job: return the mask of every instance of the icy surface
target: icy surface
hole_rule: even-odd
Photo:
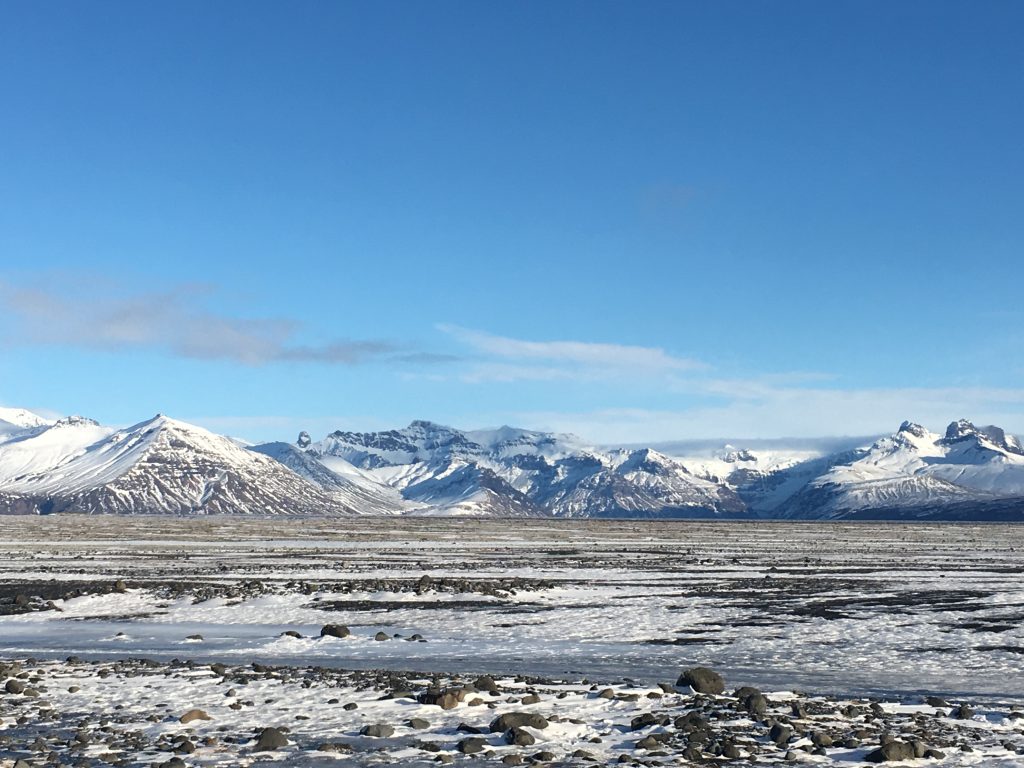
[[[725,671],[733,683],[851,695],[932,693],[981,700],[1024,701],[1024,527],[992,525],[913,525],[530,520],[506,521],[357,518],[342,520],[80,518],[7,518],[0,562],[1,597],[39,596],[36,609],[0,616],[0,656],[171,657],[431,671],[484,672],[659,681],[681,666],[705,664]],[[330,622],[350,626],[350,639],[319,638],[319,627]],[[426,642],[375,641],[376,633],[423,636]],[[126,581],[126,592],[111,590],[117,578]]]

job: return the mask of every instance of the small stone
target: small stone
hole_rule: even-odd
[[[365,726],[361,729],[360,734],[364,736],[376,738],[387,738],[394,735],[394,728],[387,724],[374,724]]]

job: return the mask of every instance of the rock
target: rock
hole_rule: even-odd
[[[338,742],[327,742],[319,745],[315,751],[331,753],[349,753],[353,751],[352,745]]]
[[[359,733],[364,736],[376,738],[387,738],[393,736],[395,731],[393,727],[387,724],[375,724],[364,726]]]
[[[929,696],[925,698],[925,703],[929,706],[940,708],[944,708],[950,706],[948,702],[944,699],[940,697],[934,696]]]
[[[973,709],[965,704],[953,709],[950,713],[949,716],[956,719],[965,720],[973,719],[975,713]]]
[[[263,729],[259,735],[255,749],[258,751],[270,751],[285,747],[290,743],[282,731],[273,727],[269,727]]]
[[[826,733],[819,731],[812,734],[811,741],[814,746],[825,748],[833,746],[834,741],[832,737]]]
[[[19,694],[23,693],[26,687],[24,683],[20,680],[10,679],[5,683],[5,692],[12,694]]]
[[[725,683],[722,677],[712,670],[705,667],[696,667],[685,671],[678,677],[677,686],[688,686],[698,693],[721,695],[725,689]]]
[[[186,724],[198,720],[210,720],[212,719],[207,713],[200,709],[193,709],[184,713],[179,719],[179,723]]]
[[[865,755],[864,760],[873,763],[891,762],[914,759],[916,757],[914,749],[912,745],[897,741],[892,741]]]
[[[481,752],[487,747],[488,743],[485,738],[475,737],[471,737],[462,740],[458,743],[457,748],[460,753],[467,754],[476,754]]]
[[[780,747],[788,743],[793,733],[792,728],[785,726],[780,723],[775,723],[771,728],[768,735],[770,740]]]
[[[292,630],[287,630],[289,631],[282,632],[281,635],[283,637],[287,636],[292,638],[301,639],[303,636],[299,632]]]
[[[498,692],[499,689],[493,678],[486,676],[480,676],[473,683],[473,687],[479,691],[490,692]]]
[[[522,746],[530,746],[536,744],[536,739],[529,732],[522,728],[518,727],[512,727],[506,732],[504,737],[506,742],[511,745]]]
[[[745,687],[736,691],[735,695],[740,708],[752,715],[758,718],[762,717],[767,711],[769,703],[767,699],[759,689],[749,687]]]
[[[406,721],[406,726],[417,730],[423,730],[430,727],[430,722],[422,718],[412,718]]]
[[[670,722],[670,718],[666,715],[656,715],[650,712],[646,712],[632,719],[630,724],[631,730],[640,730],[644,728],[660,725],[666,725]]]
[[[417,697],[418,702],[425,705],[435,705],[444,710],[449,710],[455,708],[459,702],[458,694],[451,691],[426,691]]]
[[[546,718],[538,714],[522,712],[510,712],[499,716],[491,722],[489,728],[491,732],[504,732],[514,728],[519,728],[524,726],[539,729],[541,730],[547,728],[549,724]]]
[[[596,696],[598,698],[609,699],[613,699],[615,696],[615,691],[611,688],[605,688],[597,693]]]
[[[120,593],[125,593],[127,590],[127,586],[124,580],[118,579],[114,584],[113,588],[115,592]]]
[[[335,624],[327,624],[322,627],[320,631],[320,637],[327,637],[344,638],[350,636],[350,631],[347,626]]]
[[[391,639],[389,635],[382,631],[379,631],[375,634],[374,639],[376,641],[386,641]]]
[[[346,711],[352,711],[357,709],[358,705],[353,702],[348,702],[342,706],[342,709]]]

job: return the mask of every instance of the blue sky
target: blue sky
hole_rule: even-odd
[[[160,411],[251,439],[290,437],[296,429],[389,428],[419,417],[473,428],[504,423],[572,431],[596,441],[877,433],[912,418],[936,428],[961,415],[1024,432],[1024,141],[1023,5],[1013,2],[504,2],[246,3],[4,3],[0,17],[0,404],[87,414],[109,423],[128,424]]]

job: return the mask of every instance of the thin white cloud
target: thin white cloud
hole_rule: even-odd
[[[206,308],[202,300],[210,291],[206,286],[184,285],[147,293],[130,295],[114,292],[73,292],[67,289],[18,287],[0,283],[0,312],[12,322],[13,330],[5,335],[5,344],[46,344],[115,350],[154,349],[179,357],[200,360],[219,360],[255,365],[277,362],[309,362],[350,365],[389,358],[403,362],[422,362],[415,353],[384,340],[334,340],[319,345],[298,342],[299,324],[292,320],[277,318],[240,318]]]
[[[660,348],[642,346],[568,340],[535,341],[502,336],[449,324],[440,324],[437,328],[473,351],[480,359],[463,373],[462,379],[471,383],[498,381],[578,379],[592,379],[624,374],[635,376],[661,375],[705,370],[709,367],[701,361],[672,355]]]
[[[809,387],[764,388],[759,396],[730,398],[718,405],[673,409],[609,408],[583,412],[533,412],[517,414],[517,421],[542,429],[579,434],[590,440],[606,443],[630,443],[686,439],[807,437],[893,433],[904,420],[916,421],[934,430],[942,430],[951,421],[964,416],[980,424],[994,423],[1013,433],[1024,433],[1024,389],[1002,388],[908,388],[832,389]]]

